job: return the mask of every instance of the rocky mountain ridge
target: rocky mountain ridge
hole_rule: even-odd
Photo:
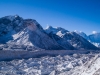
[[[36,47],[43,49],[50,50],[67,50],[82,49],[82,50],[87,49],[91,50],[91,49],[95,50],[99,49],[93,45],[85,39],[76,33],[75,32],[71,32],[65,29],[60,27],[54,28],[49,26],[48,28],[44,30],[42,27],[36,20],[32,19],[24,19],[21,17],[17,15],[13,15],[15,16],[7,16],[0,18],[0,44],[4,44],[19,45],[23,45],[27,46],[28,45]]]
[[[100,47],[100,33],[99,32],[93,33],[89,35],[86,35],[84,32],[74,31],[81,36],[86,39],[97,47]]]

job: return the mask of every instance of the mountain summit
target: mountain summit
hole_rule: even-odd
[[[18,16],[17,17],[13,16],[5,16],[7,17],[0,18],[0,33],[1,33],[0,37],[0,41],[1,45],[3,43],[11,44],[24,45],[29,45],[38,47],[44,49],[53,49],[51,50],[56,49],[65,49],[63,48],[57,43],[56,42],[56,41],[52,39],[48,36],[40,25],[36,20],[32,19],[24,19]]]
[[[87,40],[93,44],[98,47],[100,47],[100,33],[99,33],[95,31],[93,31],[93,33],[89,35],[87,35],[83,32],[75,31],[75,32]]]
[[[93,45],[82,37],[76,33],[74,32],[68,32],[70,31],[66,30],[65,29],[60,27],[54,28],[52,26],[48,26],[47,29],[44,30],[42,27],[36,20],[32,19],[24,19],[21,17],[17,15],[13,16],[7,16],[0,18],[0,44],[4,44],[19,45],[23,45],[27,46],[28,45],[44,49],[49,50],[65,50],[82,49],[94,49],[92,50],[99,49]]]
[[[51,27],[46,27],[48,28],[44,30],[49,34],[47,35],[49,35],[54,39],[62,46],[65,48],[69,48],[68,47],[71,49],[74,49],[72,48],[77,49],[81,49],[79,50],[83,49],[81,50],[88,49],[99,49],[97,48],[92,44],[84,38],[75,32],[71,32],[60,27],[54,28],[50,26]],[[83,36],[87,36],[83,33],[81,33],[85,35]]]

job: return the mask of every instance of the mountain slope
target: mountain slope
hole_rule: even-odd
[[[92,34],[88,36],[90,42],[92,42],[95,46],[100,47],[100,33],[94,33],[96,34]]]
[[[100,47],[100,33],[94,33],[90,35],[87,36],[84,32],[82,32],[74,31],[81,36],[86,39],[93,44],[98,47]]]
[[[48,26],[45,30],[48,35],[55,40],[56,40],[56,42],[66,49],[68,50],[72,50],[75,49],[64,37],[63,39],[63,35],[67,32],[70,32],[60,27],[54,28],[52,26]]]
[[[74,32],[70,32],[62,28],[59,27],[58,28],[51,28],[51,26],[44,30],[51,36],[52,36],[52,38],[54,38],[61,46],[63,46],[67,44],[72,48],[73,45],[74,49],[99,49],[93,45],[85,39],[76,33]],[[59,30],[59,29],[61,29]],[[60,37],[60,39],[59,38]],[[66,41],[66,42],[65,41]],[[65,42],[65,43],[64,42]],[[71,46],[70,45],[71,45]]]
[[[90,41],[93,42],[100,43],[100,33],[94,33],[96,34],[92,34],[88,36]]]
[[[0,20],[0,24],[1,28],[0,26],[1,31],[0,32],[1,34],[0,39],[0,43],[7,43],[9,44],[13,43],[11,44],[23,45],[21,44],[26,45],[30,45],[38,47],[44,49],[50,49],[54,50],[52,49],[58,49],[56,50],[61,49],[65,49],[62,47],[57,43],[56,42],[56,41],[52,39],[45,33],[43,29],[40,25],[40,24],[35,21],[37,20],[29,19],[22,19],[21,17],[17,16],[18,17],[12,16],[11,15],[9,19],[7,15],[6,17],[1,18]],[[13,19],[10,18],[13,17]]]
[[[41,26],[36,20],[32,19],[24,19],[20,17],[17,15],[13,16],[7,16],[0,18],[0,44],[7,44],[11,46],[16,45],[22,46],[21,45],[29,46],[27,45],[32,46],[48,50],[65,50],[82,49],[91,49],[95,50],[99,48],[97,48],[93,45],[90,43],[85,39],[76,33],[74,32],[69,32],[69,31],[64,29],[64,28],[59,27],[55,28],[49,26],[48,28],[44,30]]]
[[[84,32],[75,30],[74,32],[75,32],[84,38],[88,40],[88,37]]]

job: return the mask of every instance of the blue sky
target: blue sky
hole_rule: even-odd
[[[30,18],[35,19],[44,27],[42,28],[46,28],[47,25],[50,25],[54,27],[62,27],[70,31],[76,30],[86,32],[84,33],[91,34],[92,31],[95,31],[100,32],[100,0],[0,0],[0,17],[6,16],[9,15],[14,15],[18,14],[20,16],[24,18]]]

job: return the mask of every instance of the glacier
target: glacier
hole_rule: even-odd
[[[100,75],[100,50],[98,46],[100,45],[99,42],[99,33],[95,33],[88,36],[83,32],[73,31],[72,32],[60,27],[55,27],[49,26],[45,29],[42,28],[42,27],[36,20],[32,19],[24,19],[21,17],[17,15],[11,16],[13,15],[8,15],[10,16],[7,16],[0,18],[0,75]],[[88,40],[91,39],[93,40]]]
[[[61,51],[58,52],[59,51],[54,52],[50,51],[53,53],[59,53],[61,54],[54,56],[53,55],[49,56],[49,54],[47,55],[43,55],[45,56],[31,58],[25,59],[21,58],[23,59],[16,59],[12,60],[0,61],[0,75],[100,75],[100,51],[91,51],[88,53],[83,53],[85,52],[81,53],[76,51],[75,52],[68,50],[70,51],[66,51],[67,54],[64,54],[65,52],[62,51],[63,52],[61,53]],[[62,54],[63,54],[64,55],[60,55]],[[40,51],[39,53],[41,53]],[[71,55],[70,53],[71,51]],[[37,55],[39,55],[38,53]]]

